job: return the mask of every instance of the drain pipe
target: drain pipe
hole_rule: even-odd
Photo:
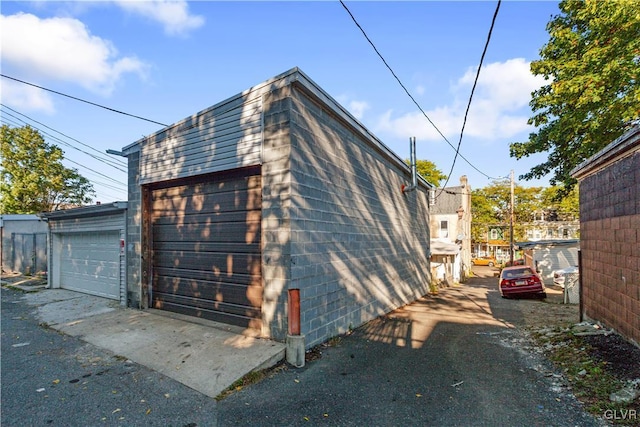
[[[411,185],[407,186],[403,184],[401,187],[401,191],[404,193],[412,191],[417,188],[417,177],[416,154],[416,138],[411,136],[410,141],[410,156],[411,178]]]
[[[301,334],[300,317],[300,289],[288,289],[288,326],[289,332],[286,339],[286,361],[297,368],[303,368],[305,364],[305,335]]]

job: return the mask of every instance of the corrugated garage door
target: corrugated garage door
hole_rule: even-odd
[[[60,266],[60,287],[67,289],[114,299],[120,299],[120,235],[119,231],[109,231],[105,232],[77,233],[62,234],[60,237],[61,241]]]
[[[150,210],[152,241],[152,307],[186,314],[250,328],[261,329],[262,284],[261,271],[261,179],[259,175],[239,177],[227,175],[219,178],[209,178],[210,182],[199,182],[152,190]]]

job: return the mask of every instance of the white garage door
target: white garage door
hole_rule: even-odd
[[[60,273],[60,287],[66,289],[77,291],[114,299],[120,299],[120,235],[118,231],[79,233],[64,234],[61,236]]]

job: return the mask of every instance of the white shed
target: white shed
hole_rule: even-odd
[[[49,222],[49,267],[48,284],[50,288],[62,288],[90,294],[116,300],[126,306],[126,270],[125,247],[127,202],[115,202],[111,204],[97,205],[40,214]]]
[[[516,243],[516,248],[524,251],[525,264],[533,266],[541,276],[546,285],[553,285],[553,272],[556,270],[578,265],[578,252],[580,248],[580,242],[576,239],[570,240],[552,240]]]

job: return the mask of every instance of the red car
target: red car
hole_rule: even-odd
[[[546,291],[543,283],[539,275],[529,266],[513,266],[504,268],[501,273],[499,279],[499,287],[502,298],[508,298],[514,296],[519,296],[530,295],[542,298],[546,298]]]

